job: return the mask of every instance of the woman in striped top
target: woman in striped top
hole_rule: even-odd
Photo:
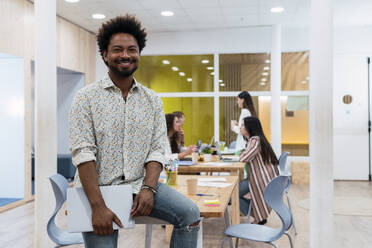
[[[279,175],[278,165],[278,161],[274,152],[266,138],[263,132],[261,124],[258,118],[254,117],[246,117],[240,128],[240,130],[243,136],[247,141],[246,147],[240,155],[240,161],[245,162],[248,178],[239,183],[239,191],[241,206],[241,210],[246,216],[247,212],[244,208],[244,204],[246,206],[247,198],[251,198],[252,204],[252,209],[251,214],[256,220],[252,223],[265,224],[266,220],[270,213],[271,209],[266,203],[263,195],[265,187],[267,186],[272,179]]]

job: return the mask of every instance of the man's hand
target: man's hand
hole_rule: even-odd
[[[131,212],[131,217],[140,216],[148,216],[151,212],[154,205],[154,195],[152,191],[148,189],[142,189],[139,194],[135,197],[133,205]]]
[[[115,222],[120,228],[124,228],[121,222],[117,216],[108,208],[105,206],[100,206],[98,207],[92,207],[92,220],[93,232],[97,235],[109,235],[113,234],[113,222]]]

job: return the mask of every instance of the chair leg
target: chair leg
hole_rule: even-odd
[[[292,223],[293,229],[295,233],[296,236],[297,234],[297,232],[295,224],[294,216],[292,211],[289,197],[288,193],[286,193],[287,200],[289,209],[292,215]]]
[[[224,214],[225,225],[225,229],[229,228],[231,225],[230,215],[229,210],[229,206],[228,206],[225,211]],[[232,248],[233,248],[233,241],[232,237],[228,237],[229,239],[229,247]]]
[[[273,247],[278,248],[278,246],[274,243],[271,242],[267,244],[271,244]]]
[[[224,245],[225,241],[229,239],[231,237],[224,237],[221,244],[221,248],[224,248]]]
[[[248,217],[247,222],[249,225],[250,223],[250,217],[252,206],[252,198],[250,201],[249,208],[247,216]]]
[[[239,238],[236,238],[235,248],[238,248]]]
[[[293,247],[293,242],[292,238],[289,233],[284,233],[288,238],[290,243],[290,247],[293,248],[294,246]]]
[[[152,232],[152,224],[146,224],[145,227],[145,248],[151,248],[151,244]]]

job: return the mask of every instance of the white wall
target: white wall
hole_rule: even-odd
[[[25,138],[24,133],[24,63],[23,58],[3,55],[0,56],[0,138],[1,142],[0,147],[0,198],[23,198],[24,196],[24,142]]]
[[[220,29],[205,30],[184,32],[167,32],[149,33],[148,38],[147,45],[143,52],[144,55],[157,54],[188,54],[192,53],[201,54],[212,53],[216,52],[223,53],[256,52],[269,52],[271,45],[271,27],[254,27],[250,28],[242,28]]]
[[[70,108],[73,98],[78,90],[84,86],[84,75],[80,73],[72,73],[68,71],[64,70],[59,70],[59,73],[57,75],[57,134],[57,150],[58,154],[70,154],[69,147],[70,147],[69,132],[69,122],[68,124]]]
[[[369,157],[368,148],[368,74],[366,57],[362,56],[335,56],[334,61],[334,89],[333,111],[334,131],[334,179],[364,180],[368,180],[368,161]],[[352,95],[352,100],[351,104],[344,104],[342,98],[346,95]]]
[[[352,27],[336,28],[334,35],[334,49],[335,55],[359,55],[363,56],[372,55],[372,26],[365,26],[363,27]]]
[[[96,48],[96,70],[95,81],[102,79],[105,74],[106,72],[107,74],[108,69],[103,60],[101,56],[101,55],[98,50],[98,45]],[[88,84],[90,83],[94,83],[92,82],[88,82]]]

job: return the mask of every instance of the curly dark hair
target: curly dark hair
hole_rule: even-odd
[[[133,35],[137,41],[139,48],[140,53],[145,46],[147,34],[142,26],[141,22],[134,16],[128,14],[124,16],[118,16],[103,23],[98,32],[97,37],[97,42],[99,49],[99,51],[103,59],[103,54],[107,49],[111,39],[112,35],[119,33],[125,33]]]

